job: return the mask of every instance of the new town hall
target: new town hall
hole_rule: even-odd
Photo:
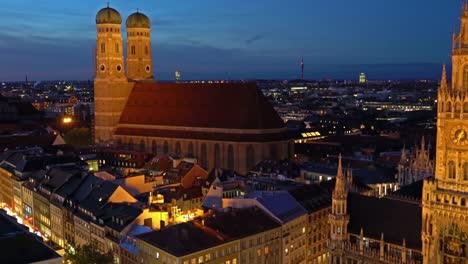
[[[339,170],[333,195],[332,212],[329,217],[331,232],[328,246],[331,254],[330,262],[339,264],[350,263],[447,263],[468,264],[468,63],[468,2],[463,7],[459,33],[453,35],[452,65],[452,83],[448,85],[444,65],[438,96],[436,161],[435,168],[435,178],[424,179],[418,198],[419,203],[402,197],[395,199],[378,199],[361,196],[350,191],[351,180]]]
[[[95,104],[95,141],[99,144],[113,143],[130,150],[146,151],[157,155],[166,154],[182,157],[191,156],[197,158],[199,163],[206,169],[227,168],[243,173],[263,159],[286,159],[293,153],[293,143],[288,136],[284,123],[254,83],[163,83],[154,81],[151,50],[150,31],[151,24],[148,17],[138,11],[126,19],[127,51],[126,61],[124,61],[122,33],[121,29],[122,19],[118,11],[108,7],[100,10],[96,17],[97,30],[96,51]]]

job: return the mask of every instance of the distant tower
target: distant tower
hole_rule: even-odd
[[[304,67],[305,65],[304,60],[302,57],[300,65],[301,69],[301,80],[304,80]]]
[[[359,78],[359,83],[362,84],[366,83],[367,82],[366,75],[365,73],[360,73]]]
[[[126,21],[127,33],[127,74],[129,79],[137,81],[149,79],[153,78],[150,32],[151,25],[150,20],[147,16],[141,13],[137,8],[137,12],[129,16]]]
[[[28,77],[26,73],[25,76],[25,83],[28,84]]]
[[[181,71],[180,70],[176,70],[175,73],[175,77],[177,82],[179,82],[181,78]]]
[[[331,229],[329,248],[332,253],[332,263],[343,263],[339,259],[342,252],[344,252],[344,245],[348,238],[347,229],[349,221],[349,216],[347,213],[347,200],[348,190],[347,181],[343,172],[341,155],[340,153],[338,163],[338,171],[337,171],[335,187],[332,194],[332,211],[329,217],[329,221]]]
[[[96,143],[101,143],[110,141],[126,101],[127,91],[123,88],[126,87],[127,79],[124,72],[124,62],[121,29],[122,20],[119,12],[108,6],[100,10],[96,16],[97,35],[96,46],[96,69],[94,85],[95,89],[95,137]],[[116,87],[124,87],[120,89],[116,89]]]

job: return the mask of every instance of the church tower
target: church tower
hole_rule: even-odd
[[[95,93],[95,142],[100,143],[109,142],[112,138],[114,130],[117,125],[130,90],[124,70],[124,63],[122,39],[121,26],[122,21],[121,16],[118,11],[108,6],[99,11],[96,16],[97,35],[96,46],[96,68],[94,85]]]
[[[340,263],[340,259],[344,256],[344,245],[347,240],[348,242],[348,236],[347,229],[349,221],[349,216],[347,213],[347,202],[348,190],[347,181],[344,175],[342,165],[342,159],[340,153],[338,163],[338,171],[337,171],[335,187],[332,194],[332,211],[329,216],[329,220],[331,231],[329,245],[330,250],[332,251],[332,255],[331,259],[332,263]],[[352,177],[351,174],[347,176]]]
[[[462,13],[460,30],[457,35],[454,31],[453,40],[452,65],[452,84],[450,88],[447,83],[446,69],[444,64],[438,95],[437,135],[435,179],[425,179],[423,190],[422,240],[424,260],[424,264],[435,263],[468,263],[468,208],[467,204],[468,198],[468,3],[464,3]]]
[[[127,72],[129,80],[140,81],[154,78],[153,77],[150,31],[151,27],[150,19],[145,15],[138,11],[129,16],[126,22],[127,34]]]

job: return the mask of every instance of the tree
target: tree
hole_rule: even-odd
[[[97,250],[97,246],[93,242],[85,245],[81,246],[74,247],[70,245],[68,245],[65,251],[63,258],[63,263],[78,264],[111,264],[115,263],[113,256],[111,252],[106,253],[102,253]]]

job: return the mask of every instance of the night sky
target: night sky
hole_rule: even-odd
[[[299,62],[303,55],[306,65],[305,78],[356,78],[360,71],[365,71],[370,79],[392,79],[439,78],[441,63],[450,63],[451,33],[460,15],[461,1],[431,0],[201,0],[113,0],[110,5],[121,13],[124,19],[138,8],[152,19],[152,40],[155,75],[157,79],[166,80],[174,79],[174,70],[181,69],[183,79],[293,79],[299,77]],[[88,0],[4,0],[1,5],[0,26],[0,80],[23,80],[26,73],[32,80],[89,79],[93,78],[92,52],[95,42],[95,13],[106,5],[106,1]]]

